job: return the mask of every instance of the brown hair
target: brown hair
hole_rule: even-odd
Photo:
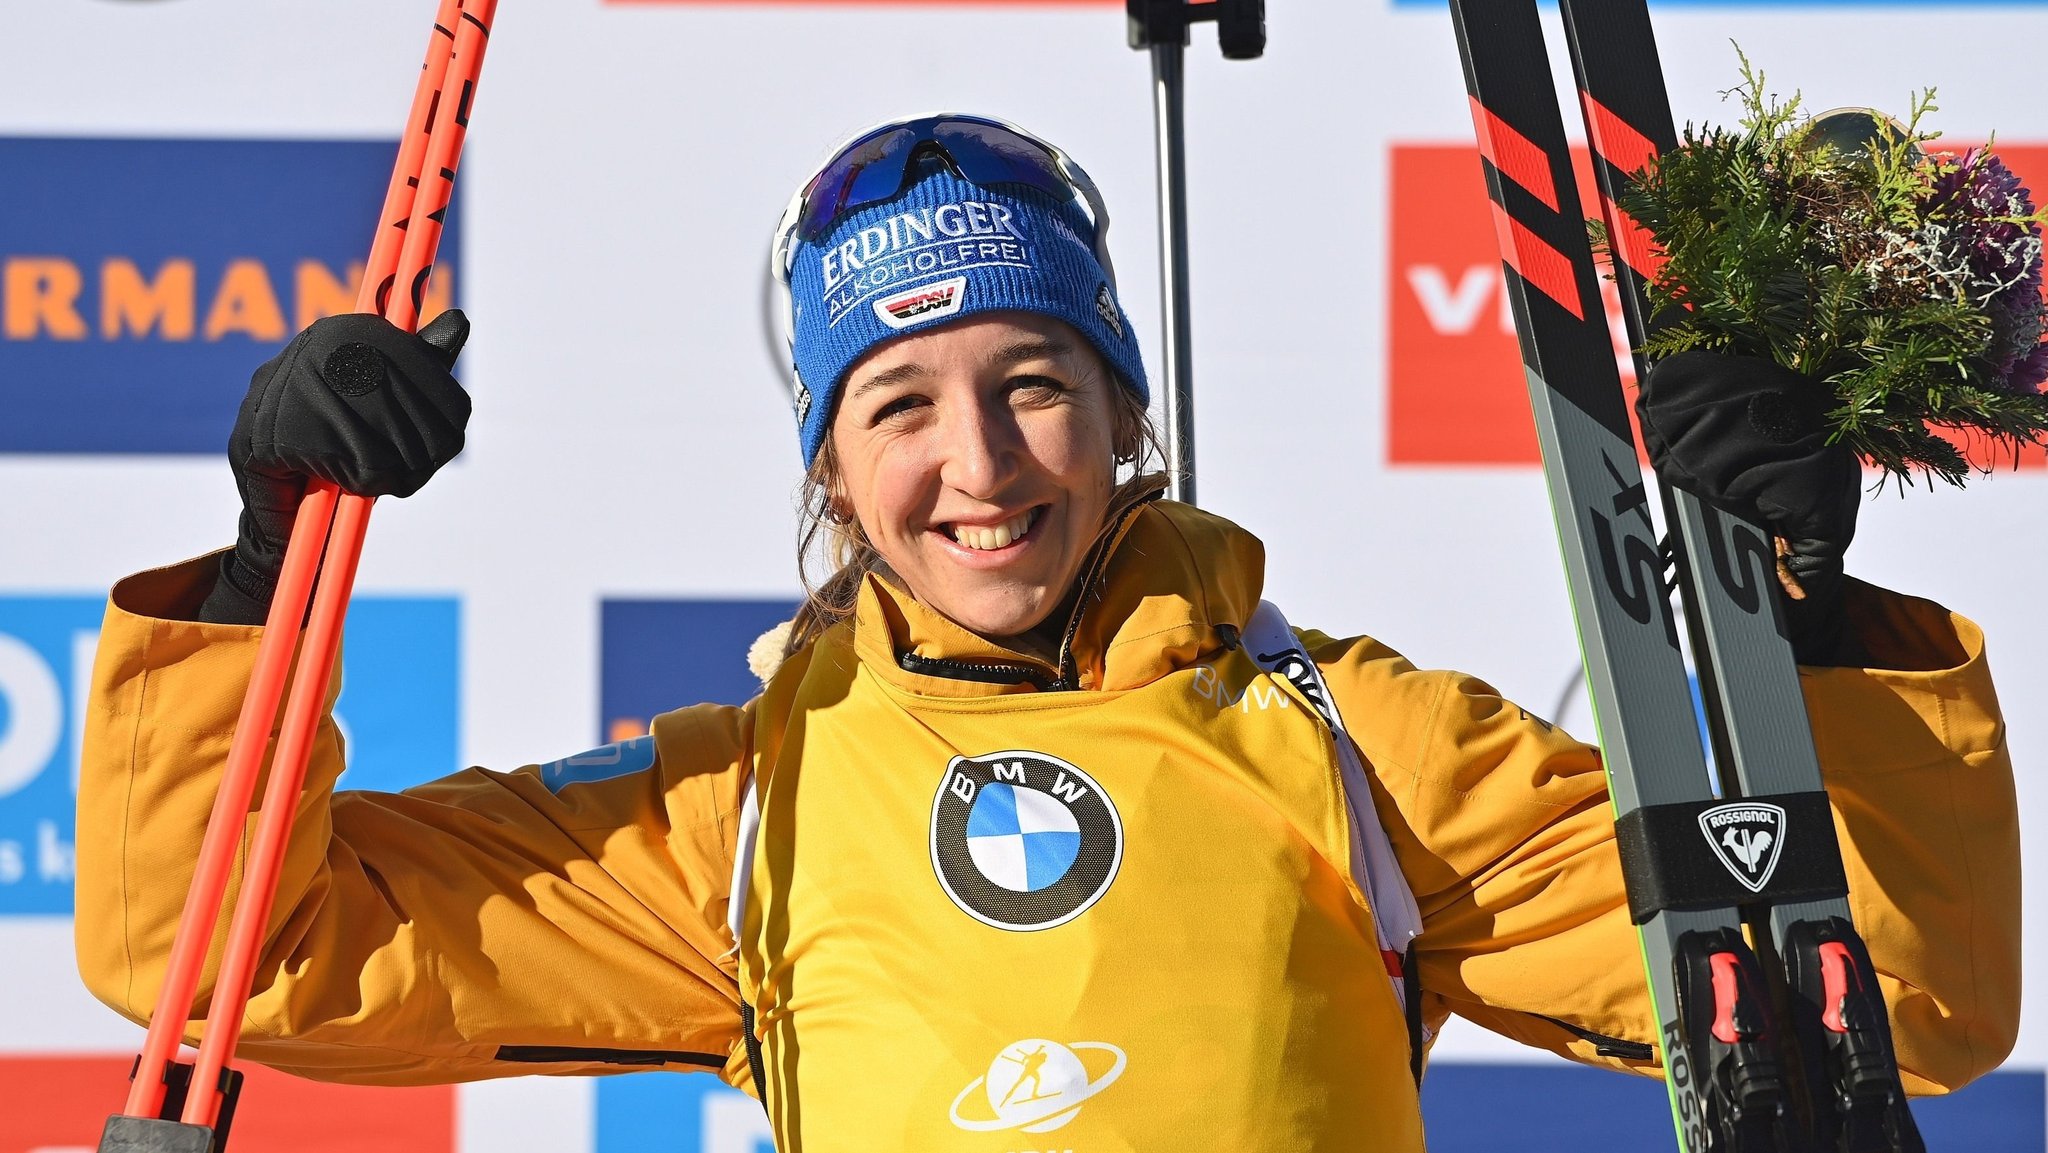
[[[834,507],[832,498],[838,478],[836,447],[828,433],[799,489],[798,565],[806,593],[790,628],[785,655],[798,651],[828,629],[852,615],[863,579],[871,572],[886,572],[888,567],[855,518]],[[1118,382],[1112,389],[1112,445],[1119,471],[1129,470],[1113,491],[1097,538],[1108,533],[1126,511],[1168,488],[1168,474],[1152,466],[1164,460],[1163,444],[1144,403],[1133,390]],[[822,556],[834,570],[822,583],[812,580],[811,561]]]

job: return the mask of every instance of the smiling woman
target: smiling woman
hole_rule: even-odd
[[[313,1076],[394,1083],[657,1067],[713,1069],[765,1102],[780,1150],[1135,1149],[1423,1150],[1417,1083],[1430,1036],[1451,1014],[1586,1063],[1648,1073],[1661,1031],[1641,978],[1599,754],[1460,673],[1420,670],[1376,640],[1292,629],[1264,595],[1264,546],[1243,527],[1160,495],[1143,362],[1115,292],[1102,197],[1071,157],[1010,125],[943,115],[882,125],[839,149],[793,199],[772,249],[786,304],[804,482],[799,556],[830,561],[754,701],[669,711],[636,740],[508,773],[474,769],[403,793],[331,792],[343,760],[332,718],[322,728],[247,1018],[244,1054]],[[106,613],[79,786],[78,953],[90,988],[132,1016],[155,988],[274,581],[277,541],[307,475],[409,493],[460,448],[469,403],[449,372],[467,329],[456,315],[413,338],[363,316],[318,321],[257,374],[230,456],[248,506],[235,549],[122,581]],[[2017,1027],[2017,847],[2011,768],[1978,629],[1935,605],[1846,580],[1792,621],[1823,637],[1801,679],[1836,810],[1849,889],[1885,991],[1907,1085],[1938,1093],[1998,1064]],[[1742,364],[1711,362],[1703,375],[1746,379]]]
[[[1019,647],[1057,660],[1060,614],[1088,554],[1122,513],[1164,490],[1166,476],[1142,468],[1158,455],[1157,437],[1139,393],[1118,383],[1093,348],[1063,321],[1020,311],[993,313],[885,344],[864,356],[847,374],[854,384],[805,478],[798,562],[812,555],[821,532],[829,534],[834,573],[820,585],[807,582],[807,597],[787,648],[794,651],[852,613],[860,580],[869,573],[890,573],[948,617],[983,635],[1011,638]]]

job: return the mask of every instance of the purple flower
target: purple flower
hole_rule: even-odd
[[[2034,202],[2016,174],[1987,149],[1971,149],[1950,170],[1936,174],[1928,207],[1929,220],[1939,224],[1942,242],[1957,266],[1969,269],[1965,289],[1983,307],[1993,323],[1994,336],[1987,354],[1993,382],[2014,392],[2034,393],[2048,377],[2048,345],[2043,345],[2042,232],[2039,225],[2024,218],[2034,215]]]
[[[2048,382],[2048,342],[2036,345],[2030,353],[2019,359],[2007,381],[2007,386],[2012,392],[2040,394],[2044,382]]]

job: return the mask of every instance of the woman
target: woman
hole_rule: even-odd
[[[400,794],[330,793],[342,759],[332,725],[322,730],[247,1024],[243,1053],[309,1077],[392,1083],[661,1067],[713,1069],[766,1100],[780,1148],[1005,1149],[1052,1139],[1061,1148],[1421,1149],[1406,995],[1428,1033],[1452,1014],[1588,1063],[1654,1072],[1654,1027],[1624,901],[1598,755],[1464,675],[1418,670],[1374,640],[1299,634],[1366,767],[1348,787],[1328,719],[1244,642],[1262,589],[1263,549],[1245,529],[1153,496],[1143,368],[1101,244],[1106,218],[1092,185],[1058,150],[1001,124],[954,116],[881,126],[840,151],[793,202],[774,252],[789,301],[800,441],[808,466],[805,542],[828,535],[843,565],[808,598],[783,663],[746,707],[695,706],[657,717],[649,737],[509,774],[475,769]],[[312,474],[364,493],[409,493],[458,450],[468,402],[447,372],[465,329],[458,317],[411,338],[367,317],[320,321],[256,375],[230,449],[247,508],[235,550],[130,578],[114,589],[95,675],[80,799],[79,956],[90,987],[131,1018],[150,1005],[299,490]],[[1814,562],[1794,621],[1859,922],[1880,968],[1909,1087],[1943,1092],[1998,1064],[2017,1027],[2017,853],[2010,768],[1978,630],[1935,606],[1840,578],[1846,524],[1780,524]],[[1396,916],[1360,849],[1381,831],[1421,917],[1405,983],[1389,980],[1385,923]],[[1700,387],[1742,391],[1766,369],[1708,360]],[[1683,411],[1663,440],[1687,443]]]

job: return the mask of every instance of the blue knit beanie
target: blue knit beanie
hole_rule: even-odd
[[[925,160],[900,196],[847,213],[817,242],[798,241],[789,275],[797,420],[803,457],[808,468],[826,438],[845,374],[852,364],[882,341],[988,311],[1023,310],[1062,320],[1086,337],[1125,386],[1143,400],[1150,399],[1135,333],[1095,252],[1095,228],[1079,203],[1060,203],[1032,186],[1010,183],[985,188],[963,178],[939,161]]]

